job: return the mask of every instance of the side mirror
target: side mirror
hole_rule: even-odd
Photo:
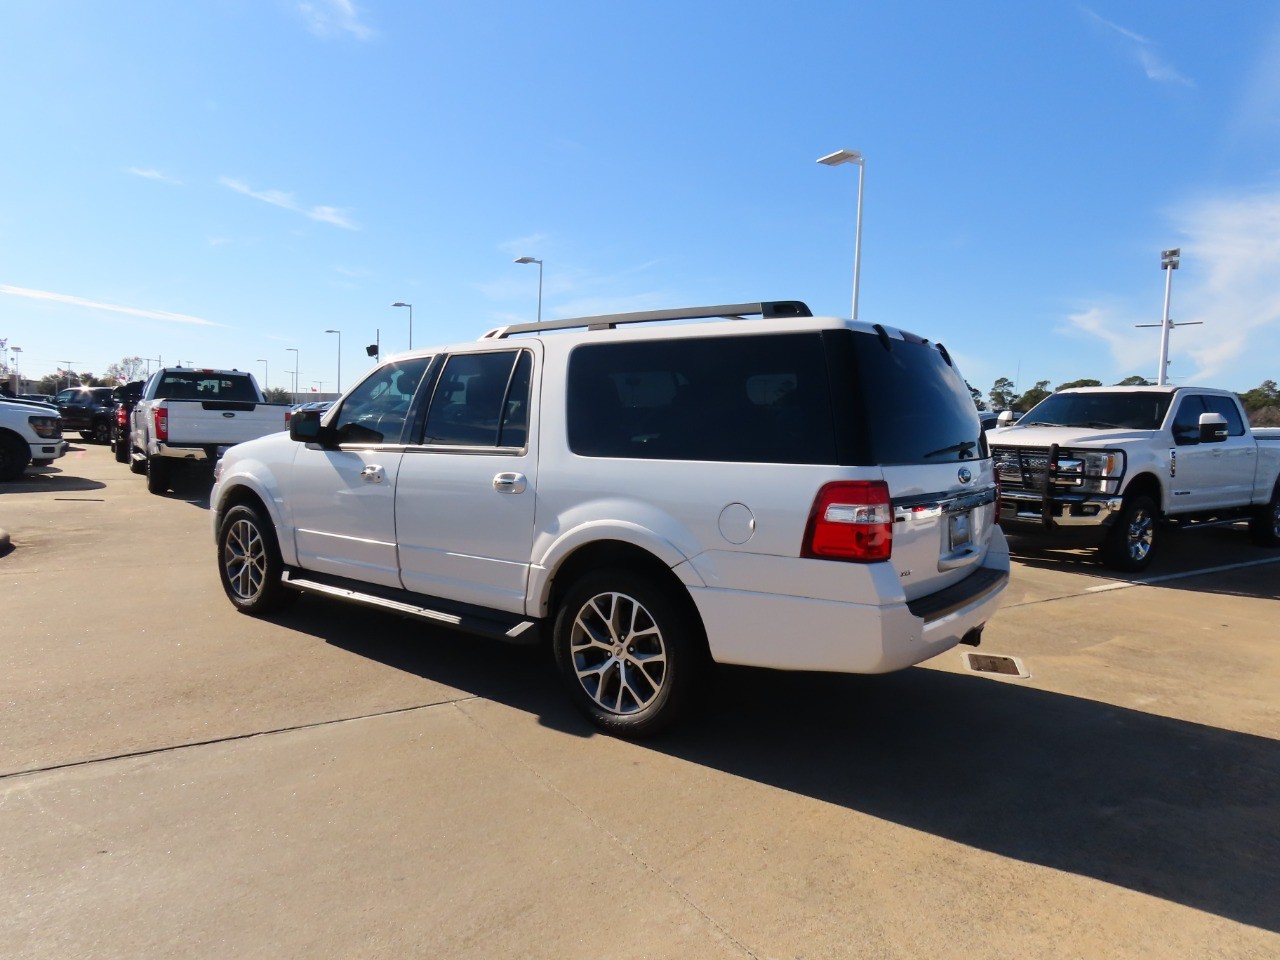
[[[1005,427],[1009,426],[1015,422],[1014,413],[1010,410],[1004,410],[997,415],[997,424],[1001,427]]]
[[[298,442],[311,443],[317,443],[323,446],[331,445],[333,440],[333,432],[322,425],[321,420],[324,411],[312,410],[300,410],[293,413],[289,421],[289,434],[291,439]]]
[[[1220,413],[1202,413],[1199,418],[1199,442],[1206,443],[1223,442],[1227,439],[1228,429],[1226,420]]]

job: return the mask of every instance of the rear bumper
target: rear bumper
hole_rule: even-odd
[[[855,603],[710,587],[693,587],[690,591],[705,626],[712,658],[718,662],[780,669],[857,673],[883,673],[905,668],[949,650],[973,630],[981,628],[994,613],[1009,579],[1009,555],[1003,535],[995,530],[985,562],[964,579],[938,593],[909,602],[901,600],[880,604]]]
[[[1053,498],[1048,512],[1049,526],[1097,528],[1110,525],[1123,506],[1123,497],[1115,496],[1064,495]],[[1014,491],[1002,491],[999,502],[999,522],[1005,524],[1045,527],[1045,500],[1040,494]]]

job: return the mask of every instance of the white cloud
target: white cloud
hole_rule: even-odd
[[[1202,324],[1172,330],[1170,339],[1171,377],[1178,382],[1224,385],[1243,361],[1269,349],[1263,344],[1280,339],[1280,191],[1274,190],[1187,202],[1172,212],[1176,236],[1182,237],[1180,269],[1172,275],[1170,316],[1175,323]],[[1161,303],[1153,295],[1149,311],[1094,305],[1068,317],[1066,330],[1104,341],[1119,372],[1155,376],[1159,347],[1159,329],[1134,329],[1134,323],[1159,323]]]
[[[541,233],[536,233],[527,236],[499,243],[497,248],[506,253],[522,256],[537,256],[538,249],[548,240],[548,235]]]
[[[157,170],[149,168],[143,169],[144,168],[129,167],[124,171],[130,174],[138,177],[177,186],[183,185],[181,181],[173,177],[164,174]]]
[[[363,41],[371,40],[376,32],[361,22],[359,10],[351,0],[300,0],[296,8],[307,24],[309,29],[314,35],[322,37],[348,35]]]
[[[0,293],[32,299],[41,300],[165,321],[186,324],[218,327],[223,325],[202,318],[170,312],[130,307],[91,301],[83,298],[62,294],[16,287],[0,284]]]
[[[1148,78],[1157,82],[1174,83],[1192,88],[1196,84],[1163,59],[1157,50],[1155,41],[1125,28],[1102,17],[1087,8],[1081,7],[1082,12],[1094,22],[1127,41],[1129,51],[1135,58]]]
[[[308,209],[298,203],[292,193],[276,190],[256,191],[243,182],[227,177],[223,177],[218,181],[232,190],[261,201],[302,215],[319,222],[327,223],[351,230],[360,229],[348,219],[340,208],[329,206],[316,206]]]

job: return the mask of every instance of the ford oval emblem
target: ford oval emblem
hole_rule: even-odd
[[[236,413],[228,411],[227,412],[223,412],[222,416],[225,418],[234,418]]]
[[[966,484],[971,482],[973,478],[973,475],[970,469],[966,467],[961,467],[958,472],[958,478],[960,482]]]

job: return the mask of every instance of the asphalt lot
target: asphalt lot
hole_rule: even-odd
[[[706,713],[666,738],[635,745],[600,736],[567,706],[539,652],[464,638],[395,616],[308,598],[270,622],[235,614],[218,586],[205,485],[157,498],[103,447],[79,444],[52,468],[0,488],[0,524],[13,538],[0,563],[0,956],[7,958],[294,957],[815,958],[1280,957],[1280,555],[1253,547],[1240,528],[1183,532],[1170,541],[1171,553],[1137,581],[1118,579],[1083,553],[1015,539],[1015,580],[979,651],[1018,658],[1028,678],[973,674],[960,650],[890,677],[852,677],[721,669]]]

